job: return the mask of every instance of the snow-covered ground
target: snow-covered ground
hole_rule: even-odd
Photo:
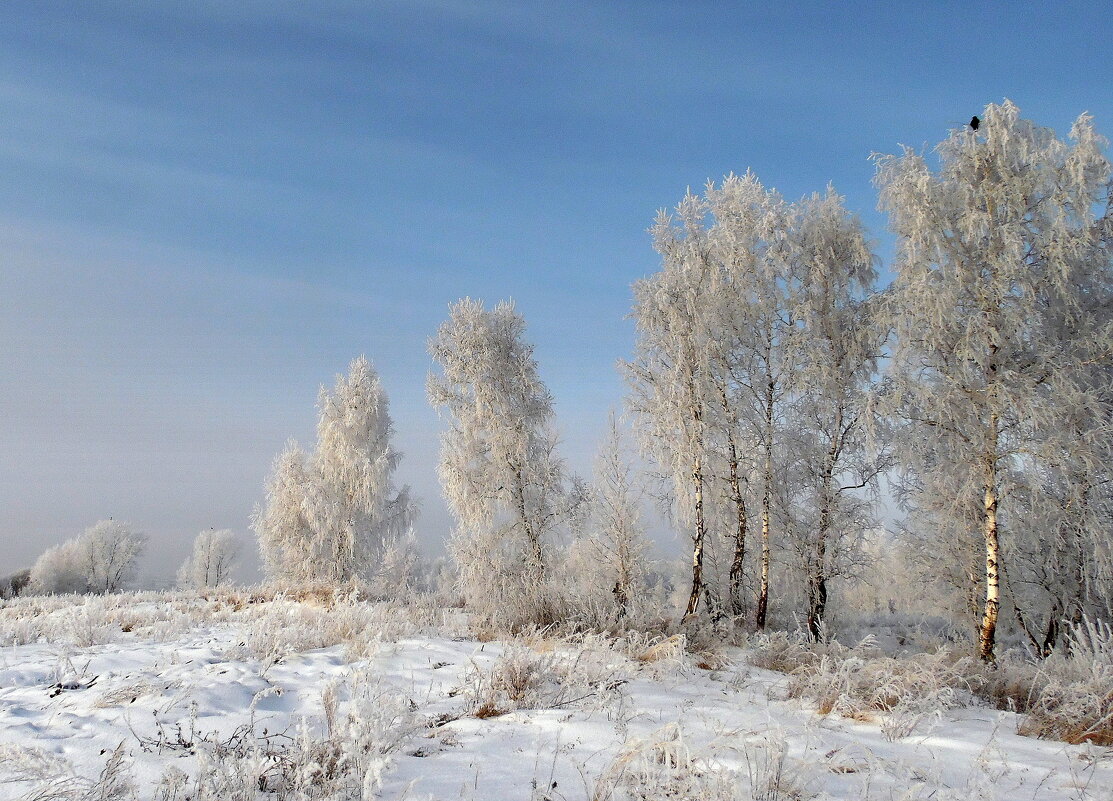
[[[897,737],[877,719],[857,720],[817,713],[810,702],[786,699],[787,676],[748,666],[744,650],[727,651],[721,664],[698,664],[668,642],[653,648],[589,637],[576,643],[536,638],[506,643],[428,634],[302,650],[279,647],[283,615],[298,616],[292,604],[258,618],[200,619],[195,627],[163,637],[119,631],[95,645],[40,641],[0,648],[0,798],[196,798],[198,775],[209,774],[209,797],[239,797],[213,776],[223,771],[249,773],[255,789],[276,790],[282,771],[300,771],[310,789],[289,790],[289,797],[511,800],[515,799],[800,798],[877,799],[1113,799],[1113,752],[1094,746],[1078,746],[1018,736],[1016,715],[976,705],[924,717],[908,735]],[[345,771],[355,774],[348,783],[327,778]],[[107,784],[99,778],[115,759]]]

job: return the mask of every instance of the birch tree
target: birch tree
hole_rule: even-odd
[[[239,548],[234,532],[228,529],[216,530],[210,529],[199,533],[194,542],[191,553],[179,569],[177,577],[178,586],[184,588],[201,589],[225,585],[230,581],[232,572],[238,558]]]
[[[619,426],[612,412],[606,438],[595,461],[594,477],[591,498],[593,524],[591,542],[591,552],[605,586],[609,589],[619,618],[623,618],[642,601],[645,588],[649,542],[645,534],[633,477],[625,454]]]
[[[709,543],[725,538],[731,549],[727,579],[727,607],[735,616],[742,611],[741,588],[752,507],[755,495],[761,540],[756,622],[761,629],[767,621],[773,536],[775,484],[784,467],[780,458],[779,435],[791,390],[794,328],[792,282],[785,244],[789,222],[787,206],[777,193],[765,189],[752,173],[729,176],[717,187],[710,183],[701,198],[689,193],[672,216],[661,212],[651,231],[663,265],[658,273],[635,284],[634,316],[638,327],[637,355],[625,368],[643,445],[670,477],[682,520],[692,528],[692,586],[685,614],[693,615],[705,590],[704,561]],[[708,538],[708,519],[716,496],[708,489],[721,480],[728,487],[724,506],[734,511],[714,517],[729,528],[727,536]]]
[[[887,456],[870,447],[870,402],[878,360],[888,332],[880,320],[878,298],[872,294],[876,276],[873,257],[860,222],[844,208],[841,198],[831,189],[824,195],[814,195],[794,205],[787,235],[795,290],[794,315],[799,321],[795,362],[795,395],[789,414],[788,456],[796,479],[796,498],[784,511],[794,521],[792,543],[799,557],[805,585],[805,618],[809,632],[818,641],[828,602],[828,582],[848,567],[855,547],[874,524],[863,490],[874,487],[879,474],[888,466]]]
[[[1058,399],[1063,411],[1073,412],[1058,420],[1057,435],[1042,443],[1040,458],[1025,458],[1013,492],[1016,514],[1011,518],[1013,531],[1006,543],[1009,560],[1001,575],[1018,626],[1037,655],[1049,656],[1066,632],[1082,623],[1084,617],[1109,622],[1113,617],[1113,462],[1113,388],[1108,367],[1097,367],[1102,360],[1092,345],[1102,341],[1102,332],[1091,330],[1073,339],[1085,352],[1077,354],[1083,365],[1079,382],[1067,397]],[[1091,303],[1102,298],[1104,321],[1109,317],[1110,288],[1092,283],[1087,293]]]
[[[442,372],[430,375],[427,384],[429,402],[447,417],[449,427],[443,435],[438,473],[448,505],[456,521],[449,547],[457,564],[461,591],[468,605],[487,618],[511,626],[551,622],[558,614],[558,591],[552,579],[553,549],[582,507],[583,493],[577,482],[569,479],[556,451],[552,397],[539,376],[532,345],[524,341],[525,321],[511,302],[501,302],[488,311],[479,300],[464,299],[451,306],[449,317],[429,343],[429,351]]]
[[[38,557],[30,572],[30,585],[32,592],[45,595],[77,593],[82,594],[89,592],[89,576],[79,557],[76,540],[74,539],[49,548]]]
[[[311,479],[307,455],[297,443],[291,440],[276,459],[266,483],[266,498],[262,508],[257,508],[251,525],[256,532],[264,571],[268,579],[291,584],[309,583],[318,579],[318,567],[313,558],[313,544],[316,534],[309,512],[307,496]]]
[[[741,176],[729,175],[717,189],[710,185],[707,194],[714,221],[712,236],[722,284],[717,288],[712,340],[713,368],[729,462],[728,473],[737,522],[731,585],[734,593],[740,581],[748,516],[740,481],[742,455],[748,455],[756,487],[761,545],[755,617],[756,628],[764,630],[768,616],[776,486],[785,476],[781,431],[793,387],[796,327],[794,304],[795,286],[787,244],[792,221],[790,208],[776,191],[767,190],[751,172]]]
[[[91,592],[104,594],[117,592],[126,587],[136,577],[139,557],[143,554],[147,536],[136,532],[126,523],[113,520],[103,520],[88,528],[76,541],[78,563],[83,567]]]
[[[891,375],[893,409],[903,425],[900,451],[906,473],[914,477],[908,502],[913,507],[943,491],[953,492],[956,519],[973,506],[984,557],[983,592],[977,635],[979,656],[993,661],[1002,590],[1003,540],[1018,532],[1017,488],[1036,462],[1056,464],[1056,454],[1070,453],[1079,465],[1093,465],[1096,454],[1064,425],[1073,418],[1091,426],[1101,418],[1102,388],[1092,382],[1093,366],[1110,364],[1109,314],[1103,293],[1110,272],[1110,165],[1088,115],[1074,122],[1070,143],[1020,117],[1017,108],[1009,102],[986,107],[980,128],[956,130],[937,148],[938,167],[911,150],[878,159],[877,184],[899,241],[891,296],[896,336]],[[1107,442],[1107,432],[1099,432],[1098,441]],[[1097,531],[1108,531],[1107,519]]]
[[[713,287],[716,277],[704,219],[708,212],[706,200],[689,193],[677,207],[675,218],[662,210],[651,230],[655,248],[662,258],[661,271],[634,284],[634,316],[638,336],[634,360],[623,364],[630,391],[629,403],[644,450],[662,466],[670,481],[681,521],[690,526],[691,550],[691,586],[684,617],[694,616],[705,591],[704,563],[707,540],[706,514],[707,462],[710,445],[708,410],[713,399],[708,362],[711,329],[708,316],[714,301]]]
[[[139,559],[144,550],[146,536],[133,530],[129,524],[109,519],[100,521],[85,530],[80,536],[50,548],[40,556],[31,570],[30,577],[33,591],[46,594],[79,593],[113,593],[125,588],[136,576]]]

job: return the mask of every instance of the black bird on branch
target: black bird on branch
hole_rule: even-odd
[[[978,116],[974,115],[970,120],[969,125],[973,131],[977,131],[979,127],[981,122]]]

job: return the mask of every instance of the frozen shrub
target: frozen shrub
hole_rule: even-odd
[[[666,638],[654,637],[645,637],[642,641],[645,647],[633,654],[635,661],[643,664],[654,665],[659,668],[675,670],[681,668],[685,663],[687,648],[687,640],[684,634],[676,634]]]
[[[1113,746],[1113,634],[1104,623],[1085,621],[1071,631],[1069,651],[1063,647],[1042,662],[1020,657],[1014,652],[1005,653],[994,667],[947,649],[896,658],[881,653],[870,636],[851,649],[834,642],[812,643],[801,634],[777,632],[751,638],[748,657],[752,665],[790,674],[788,696],[812,700],[823,715],[833,712],[854,718],[881,717],[881,731],[890,741],[910,735],[923,720],[939,716],[947,709],[986,701],[998,708],[1015,710],[1022,715],[1018,730],[1021,734],[1071,743],[1087,742]]]
[[[958,656],[947,650],[896,658],[884,655],[876,646],[873,637],[867,637],[851,649],[834,642],[812,643],[799,631],[795,634],[775,633],[756,637],[751,643],[750,662],[756,666],[788,673],[791,677],[787,689],[789,697],[807,699],[814,702],[821,714],[837,713],[857,720],[880,716],[882,732],[890,741],[907,736],[923,721],[948,709],[975,703],[986,686],[984,667],[971,658]]]
[[[205,624],[247,624],[247,637],[232,647],[271,664],[289,653],[343,644],[348,646],[348,659],[358,659],[374,653],[381,641],[391,641],[430,628],[446,628],[449,615],[416,597],[410,604],[373,603],[331,590],[325,591],[310,590],[286,595],[254,591],[210,590],[203,596],[162,593],[126,593],[107,596],[30,596],[9,600],[0,606],[0,645],[18,645],[42,640],[88,646],[124,637],[158,641],[176,638]]]
[[[520,709],[550,709],[566,707],[585,702],[605,706],[620,695],[620,689],[626,682],[621,666],[615,664],[615,651],[600,647],[596,640],[590,639],[577,645],[562,641],[540,640],[532,646],[519,642],[508,644],[496,659],[484,669],[474,664],[465,676],[462,691],[467,699],[467,713],[477,717],[493,717]]]
[[[6,782],[22,784],[31,788],[21,798],[31,801],[131,801],[136,798],[135,784],[131,776],[123,742],[107,754],[104,768],[94,777],[81,775],[67,762],[56,754],[13,745],[0,745],[0,769]]]
[[[693,754],[685,742],[682,730],[675,724],[671,724],[642,740],[636,740],[624,749],[603,772],[594,788],[591,801],[617,801],[623,799],[646,801],[653,799],[705,799],[709,801],[744,801],[743,788],[732,774],[712,768]]]
[[[1105,746],[1113,745],[1113,632],[1108,625],[1098,622],[1084,621],[1071,631],[1069,652],[1057,651],[1040,665],[1029,694],[1030,702],[1018,728],[1019,733],[1046,739],[1062,740],[1069,743],[1089,742]]]
[[[788,746],[783,736],[775,733],[771,733],[764,738],[747,741],[743,748],[745,766],[750,788],[750,797],[755,801],[785,801],[802,798],[797,776],[789,770],[787,760]]]
[[[788,766],[787,745],[783,737],[773,734],[766,738],[748,741],[743,746],[744,771],[729,770],[718,758],[713,744],[699,752],[693,751],[686,741],[682,729],[676,724],[670,724],[646,738],[633,741],[618,754],[597,780],[591,794],[592,801],[656,801],[660,799],[698,799],[702,801],[791,801],[807,797],[801,787],[798,772]]]
[[[248,726],[228,736],[189,734],[188,746],[197,756],[197,770],[192,777],[174,766],[165,771],[159,785],[158,801],[254,801],[261,797],[282,801],[309,801],[313,799],[366,799],[377,797],[385,770],[389,767],[394,753],[429,724],[417,714],[411,699],[384,691],[374,676],[360,671],[328,686],[322,695],[322,715],[317,719],[305,721],[292,733],[267,734]]]
[[[524,645],[512,644],[506,647],[486,671],[475,666],[465,678],[465,690],[471,714],[477,717],[494,717],[516,709],[552,707],[564,694],[563,677],[557,668],[557,656],[553,653],[539,653]]]
[[[786,673],[790,673],[798,669],[807,669],[815,666],[827,648],[827,643],[815,643],[802,632],[791,632],[775,631],[757,635],[748,641],[748,660],[753,666],[768,670]]]
[[[322,698],[325,722],[324,737],[313,739],[308,727],[303,726],[293,758],[307,766],[298,771],[299,780],[316,789],[299,788],[310,797],[331,798],[339,796],[372,797],[381,783],[383,773],[390,764],[390,756],[426,726],[426,721],[416,714],[413,702],[401,695],[385,692],[371,674],[355,673],[344,685],[328,687]],[[339,700],[342,693],[347,695],[347,701]]]
[[[817,702],[821,713],[837,712],[850,717],[867,717],[876,712],[895,713],[903,722],[900,726],[894,722],[890,729],[893,735],[907,727],[909,733],[919,718],[930,713],[974,702],[974,697],[967,675],[971,667],[970,661],[955,658],[945,651],[898,659],[880,656],[858,655],[854,649],[841,654],[825,654],[814,667],[796,671],[789,685],[789,696],[809,698]]]
[[[349,597],[323,605],[301,602],[281,596],[253,611],[250,635],[237,648],[267,664],[275,664],[290,654],[340,644],[348,645],[347,658],[351,660],[365,658],[375,653],[380,642],[394,640],[419,630],[421,626],[413,615],[421,610],[390,603],[371,604]]]
[[[74,646],[82,648],[105,644],[114,640],[121,631],[120,627],[108,621],[103,603],[97,603],[90,599],[85,603],[75,607],[63,618],[63,638]]]

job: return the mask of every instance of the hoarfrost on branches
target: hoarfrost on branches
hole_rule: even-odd
[[[267,503],[254,520],[267,577],[281,581],[338,584],[374,578],[384,548],[408,531],[417,511],[406,486],[397,491],[392,477],[401,457],[391,444],[393,426],[384,389],[369,361],[361,356],[352,362],[348,375],[338,376],[334,391],[320,390],[317,449],[308,455],[295,443],[290,443],[276,462],[267,490]]]
[[[429,342],[429,350],[442,373],[430,375],[427,384],[429,401],[449,418],[449,428],[443,435],[438,473],[449,508],[457,521],[449,546],[458,566],[460,586],[465,600],[477,613],[510,626],[553,621],[560,596],[553,574],[553,547],[581,511],[584,494],[579,482],[568,478],[562,460],[557,456],[551,396],[540,377],[532,346],[524,341],[525,322],[512,303],[502,301],[488,311],[479,300],[464,299],[451,306],[449,318]]]
[[[198,589],[222,586],[230,582],[231,574],[239,555],[239,546],[234,533],[229,529],[215,530],[210,529],[199,533],[195,540],[191,554],[182,565],[178,572],[177,581],[179,587]]]
[[[111,520],[102,520],[90,527],[80,536],[47,550],[36,562],[31,571],[31,587],[38,592],[48,594],[81,593],[113,593],[125,588],[136,577],[138,560],[143,551],[146,540],[145,535],[133,531],[127,523]]]
[[[1088,604],[1107,595],[1109,567],[1090,555],[1108,553],[1111,329],[1110,290],[1113,225],[1110,208],[1110,165],[1088,115],[1077,119],[1068,142],[1020,117],[1016,105],[987,105],[979,130],[957,129],[937,149],[939,168],[908,148],[901,155],[878,157],[877,183],[900,244],[890,296],[896,339],[890,376],[891,411],[898,418],[906,503],[922,517],[943,523],[934,530],[978,538],[983,565],[968,578],[980,594],[979,654],[993,660],[1003,589],[1007,580],[1018,590],[1010,599],[1029,632],[1034,596],[1021,588],[1038,577],[1022,574],[1023,553],[1036,554],[1040,563],[1058,565],[1069,593],[1062,608],[1048,611],[1054,630],[1064,615],[1078,619]]]

